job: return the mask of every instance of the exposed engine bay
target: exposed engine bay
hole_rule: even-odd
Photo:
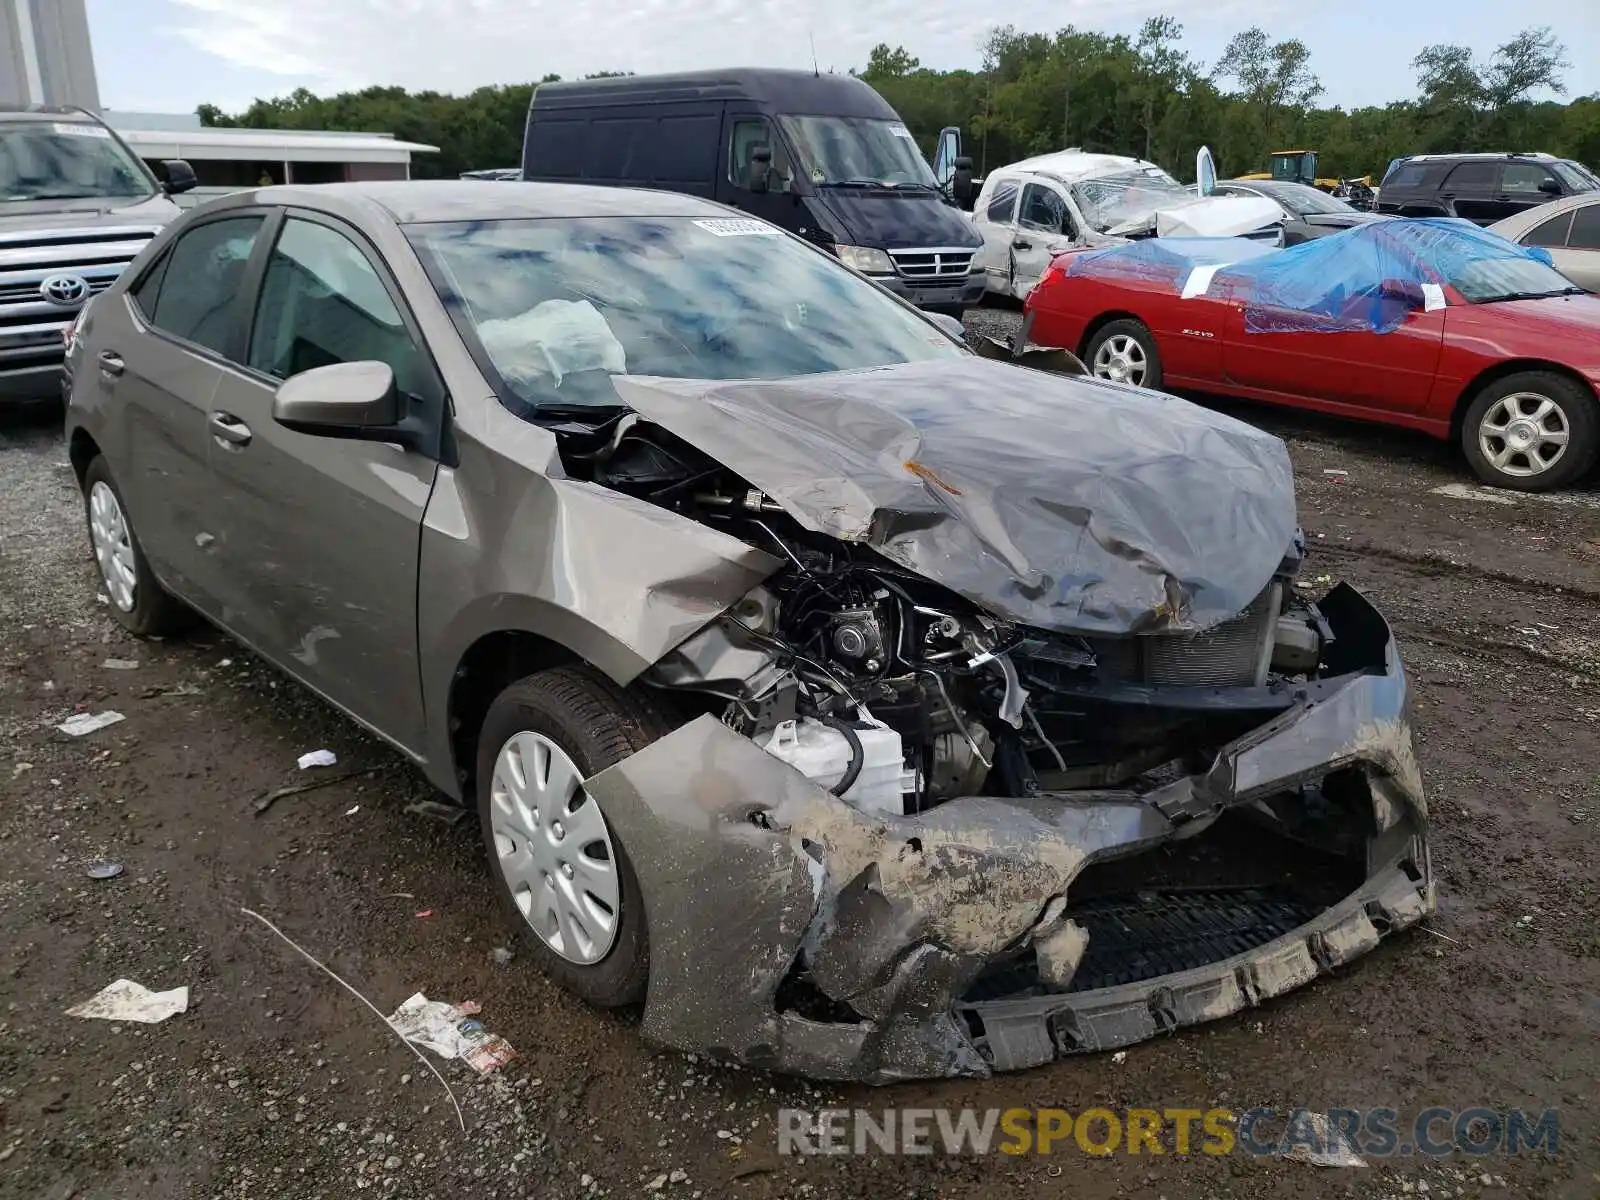
[[[652,539],[688,529],[725,563],[741,562],[737,587],[660,573],[631,612],[671,617],[680,632],[655,644],[626,679],[658,696],[674,730],[584,782],[632,857],[645,898],[651,962],[643,1032],[655,1042],[810,1076],[873,1081],[1013,1070],[1236,1013],[1346,963],[1433,910],[1425,802],[1406,717],[1407,684],[1382,614],[1346,584],[1313,599],[1297,581],[1305,549],[1295,522],[1292,470],[1281,440],[1173,397],[976,358],[835,375],[732,382],[612,377],[628,408],[552,424],[565,474],[647,516]]]
[[[859,807],[896,815],[921,813],[957,795],[1030,796],[1042,791],[1127,785],[1168,766],[1193,768],[1207,764],[1217,748],[1286,704],[1283,686],[1317,671],[1327,624],[1291,587],[1300,560],[1292,548],[1279,573],[1244,613],[1209,630],[1122,638],[1066,636],[994,618],[964,598],[890,562],[871,549],[804,530],[776,501],[665,431],[628,414],[563,445],[572,473],[683,514],[781,557],[787,565],[717,621],[675,649],[645,677],[653,685],[696,694],[730,727]]]

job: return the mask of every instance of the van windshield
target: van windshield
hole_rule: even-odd
[[[0,203],[58,199],[125,198],[143,199],[154,195],[157,189],[148,173],[103,126],[86,122],[29,121],[0,124]]]
[[[937,190],[934,176],[907,127],[898,121],[830,116],[790,116],[780,117],[780,122],[798,153],[801,165],[816,186],[880,186]]]
[[[611,381],[615,374],[717,380],[774,379],[965,356],[968,351],[922,316],[825,254],[767,224],[753,219],[714,216],[505,220],[419,224],[406,230],[467,345],[477,347],[505,404],[524,417],[573,409],[613,409],[624,406]]]

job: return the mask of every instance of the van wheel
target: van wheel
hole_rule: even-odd
[[[1594,394],[1578,381],[1550,371],[1525,371],[1498,379],[1481,390],[1469,406],[1462,423],[1461,438],[1466,457],[1476,475],[1492,485],[1514,490],[1538,492],[1564,488],[1589,472],[1600,453],[1600,414]]]
[[[645,997],[649,958],[647,924],[639,884],[623,844],[596,800],[583,789],[582,781],[645,747],[667,732],[665,721],[638,696],[619,689],[589,667],[562,667],[528,677],[508,687],[491,705],[479,736],[477,762],[477,806],[491,870],[499,897],[545,974],[596,1007],[617,1008],[639,1003]]]
[[[91,544],[112,615],[128,631],[139,637],[160,636],[178,632],[196,622],[196,614],[164,589],[151,570],[104,457],[98,455],[88,464],[83,481],[86,520]]]
[[[1091,374],[1096,378],[1159,390],[1162,382],[1162,366],[1152,333],[1144,323],[1136,319],[1119,319],[1108,323],[1095,332],[1084,355]]]

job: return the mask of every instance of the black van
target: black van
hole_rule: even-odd
[[[525,133],[522,173],[527,180],[657,188],[692,194],[733,206],[812,241],[922,308],[956,314],[982,299],[985,275],[971,266],[984,242],[969,218],[945,197],[911,135],[892,108],[867,83],[850,76],[767,69],[731,69],[712,73],[613,77],[540,85],[534,93]]]

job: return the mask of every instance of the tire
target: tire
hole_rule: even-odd
[[[158,637],[180,632],[196,623],[195,613],[164,589],[153,574],[104,457],[97,455],[88,465],[83,480],[86,526],[112,616],[129,632],[141,638]]]
[[[1468,406],[1461,425],[1462,448],[1470,466],[1481,479],[1495,486],[1526,492],[1543,492],[1567,487],[1589,472],[1600,455],[1600,411],[1594,393],[1576,379],[1550,371],[1524,371],[1498,379],[1482,388]],[[1539,441],[1540,435],[1564,430],[1568,438],[1564,445]],[[1509,447],[1513,452],[1509,458],[1500,457]],[[1526,441],[1527,449],[1516,449]]]
[[[1129,318],[1112,321],[1097,330],[1088,345],[1082,359],[1093,377],[1118,382],[1124,382],[1158,391],[1162,385],[1162,366],[1153,335],[1142,321]],[[1127,361],[1130,353],[1135,347],[1141,360]],[[1118,375],[1116,365],[1119,359],[1124,363],[1122,373]],[[1100,360],[1103,356],[1107,359],[1103,365]]]
[[[500,757],[516,743],[525,777],[524,797],[539,801],[537,749],[541,740],[566,756],[581,781],[645,747],[669,731],[665,720],[637,694],[621,690],[588,666],[571,666],[541,672],[509,686],[489,707],[477,742],[477,808],[495,890],[534,959],[548,976],[592,1005],[604,1008],[628,1007],[643,1001],[648,978],[649,954],[647,922],[638,881],[626,851],[593,799],[579,789],[572,801],[545,798],[543,812],[532,806],[520,808],[504,788],[511,777],[497,774],[497,767],[512,768]],[[578,837],[592,838],[596,828],[603,831],[616,888],[610,942],[601,950],[603,928],[596,918],[597,893],[604,893],[605,873],[583,868],[597,861],[595,839],[579,846]],[[515,856],[527,845],[532,865],[515,891],[503,855]],[[566,925],[557,925],[546,904],[557,905],[561,896],[578,897],[566,910]],[[535,923],[572,937],[566,954],[542,934]],[[552,855],[563,856],[564,890],[558,894]],[[528,883],[539,878],[541,861],[552,870],[544,874],[546,892]],[[547,841],[521,840],[525,831]],[[584,891],[585,880],[591,880],[597,892]]]

